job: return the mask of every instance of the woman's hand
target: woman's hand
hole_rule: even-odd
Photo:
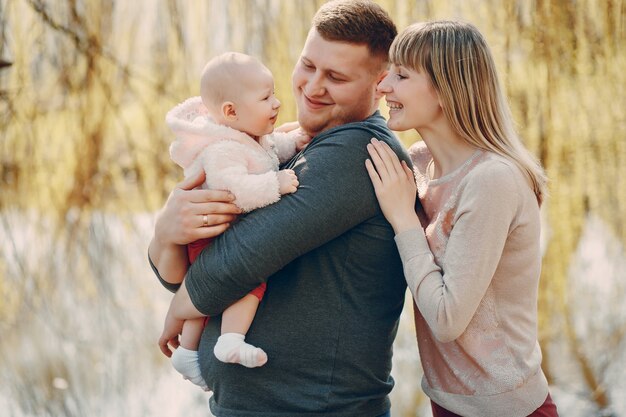
[[[400,161],[398,157],[385,142],[372,139],[371,144],[366,145],[371,158],[365,161],[366,167],[375,190],[376,195],[383,213],[392,226],[396,234],[406,230],[421,226],[415,210],[415,202],[417,193],[413,172],[404,161]]]

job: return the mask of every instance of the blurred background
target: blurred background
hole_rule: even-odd
[[[4,416],[207,416],[206,395],[176,374],[155,345],[171,295],[160,287],[147,265],[146,253],[155,215],[175,183],[183,177],[180,169],[169,159],[168,148],[172,138],[163,121],[167,109],[197,93],[200,70],[210,57],[230,49],[260,57],[275,74],[277,95],[283,103],[279,123],[296,119],[289,78],[320,0],[135,0],[0,0],[0,382],[0,413]],[[626,416],[626,83],[626,1],[616,0],[379,0],[401,29],[413,22],[430,19],[460,19],[474,23],[485,35],[492,48],[518,127],[527,146],[540,158],[550,178],[550,198],[542,208],[544,254],[539,306],[544,369],[562,417]],[[430,417],[429,405],[420,388],[421,374],[410,307],[407,303],[395,349],[393,417]],[[420,138],[413,132],[401,136],[407,146]]]

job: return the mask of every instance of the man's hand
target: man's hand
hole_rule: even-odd
[[[236,205],[232,204],[234,196],[226,191],[193,189],[203,184],[205,177],[205,172],[200,170],[196,175],[187,178],[175,187],[156,220],[154,240],[166,245],[171,244],[184,245],[199,239],[217,237],[226,230],[241,211]]]
[[[176,349],[179,345],[179,336],[182,331],[184,321],[188,319],[200,318],[205,316],[197,310],[191,301],[189,294],[185,285],[183,284],[173,297],[167,314],[165,319],[163,331],[159,339],[158,343],[161,350],[166,356],[171,357],[172,353],[170,346]]]
[[[171,357],[172,353],[170,346],[175,349],[179,347],[179,336],[182,332],[184,320],[175,318],[170,309],[167,314],[166,317],[163,330],[158,342],[161,352],[168,357]]]
[[[170,195],[164,207],[156,218],[155,232],[148,249],[149,257],[165,281],[174,284],[178,284],[182,282],[188,266],[186,244],[204,238],[212,238],[224,232],[241,211],[236,205],[232,204],[234,198],[230,193],[223,191],[194,189],[202,184],[205,179],[204,171],[200,171],[177,185]]]

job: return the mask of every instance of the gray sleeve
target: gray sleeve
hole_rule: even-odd
[[[379,207],[364,164],[367,154],[366,145],[374,134],[366,130],[355,128],[341,131],[309,145],[292,166],[286,167],[294,169],[299,179],[300,185],[296,193],[284,196],[277,203],[254,211],[243,217],[203,251],[187,272],[185,282],[193,304],[200,312],[210,315],[216,315],[295,259],[333,239],[379,212]]]
[[[170,283],[166,281],[161,277],[159,272],[148,254],[148,258],[150,266],[162,285],[169,291],[174,293],[179,289],[181,284],[178,284]]]

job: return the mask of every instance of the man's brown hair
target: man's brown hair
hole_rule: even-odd
[[[382,58],[387,62],[389,48],[397,33],[395,25],[386,11],[377,4],[369,0],[335,0],[324,4],[314,16],[312,25],[323,38],[330,41],[336,41],[367,45],[371,54]]]

